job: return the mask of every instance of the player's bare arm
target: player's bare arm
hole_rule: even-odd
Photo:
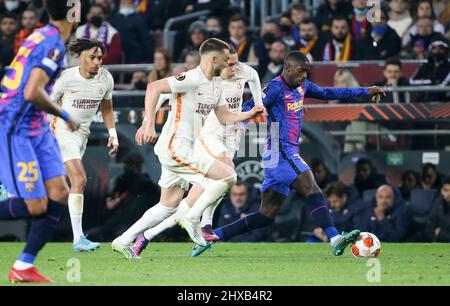
[[[141,133],[136,133],[136,141],[138,145],[156,142],[157,138],[155,127],[155,118],[156,108],[159,98],[161,94],[166,94],[171,93],[171,89],[167,80],[163,79],[155,82],[150,83],[147,87],[145,98],[145,117],[143,122],[142,127]]]
[[[371,101],[378,103],[380,100],[381,99],[381,95],[386,96],[386,95],[385,91],[381,88],[377,86],[372,86],[368,88],[368,95],[373,96],[371,99],[373,100]]]
[[[265,113],[265,109],[263,105],[255,105],[251,110],[247,112],[235,113],[229,111],[227,105],[222,106],[214,108],[215,113],[221,124],[233,124],[233,123],[245,121],[255,117],[258,115],[263,114]]]
[[[108,144],[107,146],[111,149],[108,154],[111,157],[116,155],[118,151],[119,147],[117,132],[115,128],[115,124],[113,108],[113,104],[112,100],[103,99],[100,105],[100,107],[105,126],[108,130],[109,134]]]
[[[44,111],[59,117],[65,120],[68,126],[72,130],[77,130],[79,127],[79,123],[75,119],[70,117],[67,113],[63,111],[61,107],[54,103],[52,103],[50,98],[48,94],[45,89],[50,80],[47,74],[43,69],[39,68],[34,68],[31,73],[28,81],[24,91],[24,96],[27,101],[31,101],[35,106]]]

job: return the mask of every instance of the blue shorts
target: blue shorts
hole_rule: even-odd
[[[263,183],[261,187],[261,191],[264,192],[270,189],[286,196],[288,196],[290,190],[290,186],[301,173],[302,173],[311,169],[306,162],[302,159],[298,153],[292,154],[281,152],[265,151],[263,155],[264,179]]]
[[[58,143],[49,129],[41,135],[34,137],[21,136],[17,134],[10,135],[0,132],[0,181],[10,195],[26,199],[40,199],[46,197],[47,194],[44,182],[55,177],[66,175],[60,153]]]

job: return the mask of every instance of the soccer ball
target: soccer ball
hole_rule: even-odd
[[[378,238],[374,234],[367,232],[361,232],[359,238],[353,243],[351,247],[351,251],[354,257],[359,258],[363,258],[376,257],[380,254],[381,248],[381,244]]]

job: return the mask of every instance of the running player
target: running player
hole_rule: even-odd
[[[244,88],[247,82],[252,93],[255,104],[262,105],[261,90],[261,86],[258,74],[254,69],[247,65],[238,61],[238,56],[235,49],[231,46],[229,64],[223,71],[221,75],[223,87],[223,96],[231,112],[241,113]],[[221,124],[214,112],[211,112],[208,117],[196,140],[197,144],[202,146],[212,155],[217,159],[234,168],[233,158],[239,147],[240,136],[240,129],[236,124],[226,125]],[[134,253],[139,256],[143,250],[152,239],[163,231],[176,225],[176,221],[189,209],[185,201],[182,201],[178,208],[177,212],[156,226],[139,235],[133,248]],[[206,241],[215,241],[219,238],[214,234],[212,226],[212,221],[215,209],[222,199],[221,197],[215,204],[207,208],[203,213],[201,220],[201,225],[204,237]],[[195,184],[189,192],[189,197],[195,201],[202,193],[204,190],[200,184]],[[138,134],[143,131],[141,129]]]
[[[115,125],[112,101],[112,93],[114,86],[114,81],[110,73],[101,66],[104,54],[106,49],[100,41],[85,39],[78,39],[69,45],[68,50],[80,58],[80,66],[73,67],[65,70],[55,84],[51,97],[52,101],[59,104],[72,116],[80,120],[81,125],[79,130],[73,132],[67,129],[67,123],[55,116],[52,122],[52,129],[59,144],[63,161],[70,183],[70,191],[68,203],[73,233],[73,252],[91,251],[99,248],[100,244],[89,241],[84,235],[82,227],[82,221],[84,198],[84,192],[87,181],[86,175],[82,160],[90,132],[90,125],[100,105],[100,107],[104,123],[109,132],[108,147],[112,147],[108,156],[113,156],[117,153],[119,145]]]
[[[128,258],[136,257],[131,247],[131,243],[136,239],[137,235],[158,224],[172,215],[175,211],[190,183],[197,183],[208,186],[190,210],[185,219],[180,220],[181,225],[187,230],[191,238],[198,244],[206,244],[200,228],[200,219],[203,212],[207,207],[213,204],[226,193],[236,181],[236,174],[231,167],[213,157],[202,146],[194,145],[195,137],[209,114],[213,109],[221,123],[233,123],[247,120],[257,115],[263,111],[263,106],[255,106],[251,111],[243,113],[234,113],[229,111],[225,101],[222,97],[222,86],[220,76],[224,67],[228,65],[230,53],[228,44],[218,39],[212,38],[205,41],[200,47],[201,63],[197,68],[176,76],[153,82],[148,85],[145,103],[146,116],[142,128],[143,132],[137,140],[138,144],[144,144],[156,141],[157,137],[155,129],[155,115],[156,105],[161,94],[172,93],[170,100],[170,112],[159,139],[155,146],[155,151],[162,165],[162,171],[159,183],[162,188],[160,202],[147,211],[137,222],[124,233],[113,241],[112,246],[113,250],[121,253]]]
[[[305,197],[305,202],[315,223],[323,229],[329,238],[334,255],[338,256],[342,254],[345,248],[359,237],[359,231],[355,230],[348,233],[339,234],[330,215],[326,201],[317,184],[310,168],[300,156],[300,135],[302,123],[304,98],[309,97],[318,99],[331,100],[350,98],[363,95],[376,95],[385,94],[381,88],[375,86],[367,88],[321,88],[307,79],[307,74],[310,70],[309,62],[305,55],[298,51],[292,51],[286,57],[284,63],[284,69],[281,75],[270,81],[264,89],[263,104],[267,108],[269,125],[279,124],[279,131],[276,136],[272,129],[263,153],[264,181],[261,188],[262,194],[261,208],[258,212],[250,214],[235,222],[215,230],[216,235],[222,240],[226,241],[232,237],[259,228],[271,225],[291,188],[295,190]],[[211,243],[205,245],[196,245],[190,255],[197,256],[210,247]],[[250,108],[254,101],[249,100],[244,105],[243,110]]]
[[[31,225],[26,246],[10,272],[9,277],[10,282],[28,282],[49,283],[53,282],[40,274],[34,266],[35,258],[44,245],[50,240],[65,209],[69,191],[65,177],[65,173],[57,142],[51,132],[45,116],[46,112],[62,118],[70,130],[75,130],[80,126],[69,114],[51,101],[48,95],[51,85],[59,74],[63,61],[65,50],[64,46],[71,34],[74,24],[66,19],[71,7],[63,0],[45,0],[45,7],[50,17],[50,23],[44,27],[37,30],[24,41],[2,80],[2,94],[0,98],[0,158],[2,165],[0,169],[0,180],[4,185],[9,194],[9,199],[0,202],[0,219],[32,219]]]

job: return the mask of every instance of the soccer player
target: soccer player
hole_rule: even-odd
[[[65,0],[45,0],[45,7],[50,17],[50,23],[44,27],[37,30],[24,41],[2,80],[2,94],[0,98],[0,180],[4,185],[9,195],[8,199],[0,202],[0,219],[6,220],[17,219],[32,219],[31,225],[26,246],[9,273],[9,281],[14,282],[28,282],[49,283],[53,282],[40,274],[34,266],[34,262],[38,253],[51,238],[64,211],[69,191],[65,177],[65,173],[57,142],[51,132],[45,116],[45,112],[58,116],[66,122],[68,129],[75,130],[79,127],[79,123],[60,107],[52,103],[48,94],[51,85],[57,77],[62,65],[65,51],[65,43],[70,37],[74,24],[66,19],[70,9]]]
[[[223,96],[231,112],[240,113],[242,108],[243,96],[245,84],[248,84],[253,96],[256,105],[262,105],[261,88],[259,77],[256,70],[245,64],[238,61],[238,56],[235,49],[231,47],[228,67],[224,69],[221,75],[223,87]],[[239,147],[240,137],[240,129],[236,124],[226,125],[221,124],[214,112],[211,112],[208,117],[196,140],[202,146],[212,155],[217,159],[234,168],[233,158]],[[182,201],[178,208],[177,212],[156,226],[146,231],[138,236],[134,245],[133,250],[138,257],[151,240],[160,233],[167,229],[176,225],[177,221],[189,208],[185,201]],[[214,234],[212,226],[212,221],[215,209],[221,201],[223,196],[216,203],[207,208],[202,214],[201,225],[204,237],[206,241],[215,241],[219,238]],[[203,193],[204,189],[200,184],[195,184],[189,192],[189,198],[196,200]],[[141,129],[138,133],[142,133]]]
[[[69,68],[62,72],[61,76],[56,82],[50,99],[55,103],[59,103],[64,110],[81,122],[80,128],[76,131],[69,131],[65,122],[56,116],[52,122],[52,129],[60,147],[62,159],[70,182],[70,191],[68,203],[73,233],[73,252],[82,252],[95,250],[99,248],[100,244],[89,241],[85,236],[82,229],[82,221],[84,197],[83,195],[87,180],[82,160],[90,132],[90,125],[100,105],[100,107],[104,123],[109,132],[108,147],[112,147],[108,156],[113,156],[117,153],[119,145],[115,125],[112,101],[112,93],[114,86],[114,81],[110,73],[101,66],[106,49],[101,41],[86,39],[78,39],[69,45],[68,50],[80,58],[80,66]]]
[[[216,236],[225,241],[234,236],[259,228],[271,225],[288,194],[290,189],[294,189],[305,197],[305,201],[315,223],[323,229],[330,240],[333,252],[337,256],[342,255],[347,245],[355,241],[359,236],[360,231],[356,230],[347,233],[339,234],[330,215],[326,201],[317,184],[310,168],[300,156],[300,135],[303,115],[302,111],[304,98],[308,97],[327,100],[345,99],[363,95],[378,95],[385,94],[381,88],[375,86],[367,88],[321,88],[307,79],[307,74],[310,69],[309,61],[305,55],[298,51],[292,51],[285,57],[283,74],[270,81],[264,89],[263,102],[268,114],[268,122],[271,127],[271,132],[268,138],[263,154],[264,180],[261,188],[262,194],[261,208],[258,212],[250,214],[235,222],[215,230]],[[210,247],[211,243],[195,246],[191,254],[196,257]],[[250,100],[243,105],[243,110],[248,109],[254,102]],[[273,124],[279,125],[279,130],[274,134]]]
[[[224,67],[228,65],[230,53],[228,44],[218,39],[212,38],[205,41],[200,48],[201,62],[197,68],[181,74],[154,82],[148,85],[145,101],[145,118],[142,128],[142,132],[137,139],[137,144],[144,144],[156,141],[157,137],[155,129],[155,112],[158,99],[161,94],[172,93],[169,104],[171,109],[158,141],[155,146],[155,151],[162,165],[162,171],[159,183],[161,187],[161,195],[160,202],[151,208],[132,226],[124,233],[113,241],[111,248],[128,258],[136,257],[130,245],[139,234],[163,221],[174,213],[190,183],[196,183],[208,186],[198,199],[185,217],[180,219],[180,223],[188,232],[192,240],[201,245],[206,244],[200,228],[200,219],[203,212],[207,207],[213,204],[227,192],[236,181],[236,174],[233,168],[216,159],[206,151],[204,147],[198,145],[194,147],[195,136],[202,127],[209,113],[213,110],[222,124],[233,123],[247,120],[261,113],[265,109],[261,106],[255,106],[250,112],[236,113],[230,112],[226,103],[222,97],[222,85],[220,76]]]

